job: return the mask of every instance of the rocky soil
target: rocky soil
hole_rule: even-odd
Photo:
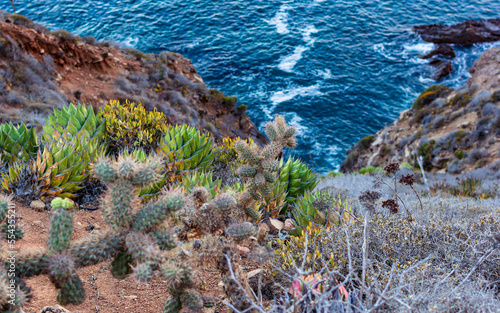
[[[221,91],[208,89],[190,61],[182,55],[166,51],[159,54],[145,54],[136,50],[123,48],[111,43],[98,42],[91,37],[79,38],[63,30],[52,32],[21,15],[13,15],[0,11],[0,122],[25,122],[40,129],[43,123],[43,118],[53,110],[71,102],[78,102],[91,105],[96,109],[106,104],[111,98],[122,101],[141,102],[149,110],[157,109],[165,114],[168,122],[174,124],[187,124],[210,132],[215,138],[232,137],[252,138],[259,145],[267,141],[255,125],[245,113],[246,105],[237,106],[237,97],[227,97]]]
[[[351,172],[367,166],[384,166],[390,162],[407,162],[419,168],[418,157],[422,156],[422,165],[425,171],[454,174],[468,172],[482,168],[493,175],[499,175],[500,171],[500,46],[488,50],[479,58],[469,70],[471,76],[466,86],[454,90],[443,85],[437,85],[428,89],[421,94],[410,109],[403,111],[395,122],[373,135],[364,138],[351,148],[341,166],[341,172]]]

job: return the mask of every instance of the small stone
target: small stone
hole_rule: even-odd
[[[252,271],[251,271],[247,273],[247,278],[249,279],[261,273],[262,272],[264,271],[261,269],[257,269]]]
[[[272,218],[268,219],[270,220],[271,225],[279,231],[281,231],[284,227],[284,223],[276,219]]]
[[[40,54],[44,54],[45,52],[44,48],[43,50],[42,48],[40,51]]]
[[[44,225],[42,221],[36,220],[38,221],[35,221],[31,224],[33,225],[43,229],[44,227]]]
[[[286,230],[290,230],[295,229],[295,225],[293,223],[291,219],[287,219],[286,221],[285,219],[284,228]]]
[[[44,211],[46,206],[45,203],[40,200],[35,200],[30,203],[30,207],[35,210],[39,212],[43,212]]]
[[[240,254],[243,258],[248,257],[246,256],[250,253],[250,249],[246,247],[238,245],[237,244],[237,248]]]

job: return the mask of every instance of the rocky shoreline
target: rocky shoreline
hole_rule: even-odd
[[[456,174],[469,172],[480,169],[486,170],[497,177],[500,172],[500,46],[488,50],[479,58],[469,70],[472,77],[468,79],[466,86],[454,90],[443,85],[434,85],[423,92],[415,101],[411,108],[402,112],[396,121],[373,135],[364,138],[351,148],[341,166],[341,172],[352,172],[368,166],[383,166],[390,162],[409,163],[415,167],[420,167],[417,160],[421,157],[423,169],[428,172]]]
[[[246,105],[237,105],[237,98],[226,96],[218,90],[208,89],[199,74],[188,59],[179,54],[167,51],[157,54],[146,54],[134,49],[127,49],[112,43],[98,42],[91,37],[77,37],[63,30],[53,32],[21,15],[12,15],[6,12],[0,12],[0,121],[17,123],[22,122],[35,126],[40,130],[45,116],[71,102],[91,105],[96,109],[107,104],[110,99],[141,103],[149,110],[155,109],[164,113],[168,122],[172,124],[185,124],[210,132],[215,139],[226,137],[252,138],[259,145],[266,144],[266,139],[246,114]]]

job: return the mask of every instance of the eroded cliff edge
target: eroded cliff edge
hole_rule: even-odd
[[[362,139],[348,151],[348,155],[341,165],[341,172],[352,172],[368,166],[384,166],[390,162],[408,163],[418,167],[418,156],[422,157],[424,170],[432,172],[445,172],[453,174],[468,172],[480,168],[487,168],[495,172],[500,172],[500,46],[488,50],[479,58],[469,70],[472,77],[468,79],[466,86],[454,90],[443,85],[435,85],[424,91],[415,101],[411,108],[402,112],[396,121],[373,135]]]
[[[106,104],[111,99],[141,103],[149,110],[157,109],[165,114],[168,122],[172,124],[186,124],[211,133],[214,138],[231,137],[251,138],[259,145],[267,141],[255,125],[245,113],[246,105],[237,105],[237,97],[228,97],[218,90],[208,89],[200,76],[189,60],[181,55],[167,51],[157,54],[146,54],[133,49],[127,49],[111,43],[98,42],[91,37],[77,37],[63,30],[53,32],[21,15],[13,15],[0,11],[0,122],[24,122],[40,128],[44,117],[53,110],[71,102],[78,102],[91,105],[96,109]]]

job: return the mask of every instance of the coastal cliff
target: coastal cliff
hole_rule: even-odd
[[[400,117],[392,124],[374,134],[362,139],[348,151],[348,155],[341,165],[341,172],[352,172],[368,166],[383,166],[391,162],[409,163],[418,168],[418,157],[421,155],[424,171],[455,174],[468,172],[481,168],[487,168],[497,172],[500,170],[500,46],[488,50],[479,58],[469,70],[471,77],[467,80],[467,85],[454,90],[443,85],[434,85],[425,90],[415,101],[410,109],[401,112]]]
[[[0,122],[26,123],[40,130],[45,116],[71,102],[92,105],[94,109],[104,106],[111,99],[141,103],[149,110],[157,110],[164,113],[169,124],[186,124],[211,133],[214,138],[232,137],[251,138],[258,144],[263,144],[267,141],[255,125],[245,113],[246,105],[237,105],[237,98],[226,96],[218,90],[208,89],[199,74],[188,59],[179,54],[167,51],[157,54],[146,54],[136,50],[124,48],[112,43],[98,42],[92,37],[77,37],[64,30],[53,32],[21,15],[13,15],[0,11]]]

